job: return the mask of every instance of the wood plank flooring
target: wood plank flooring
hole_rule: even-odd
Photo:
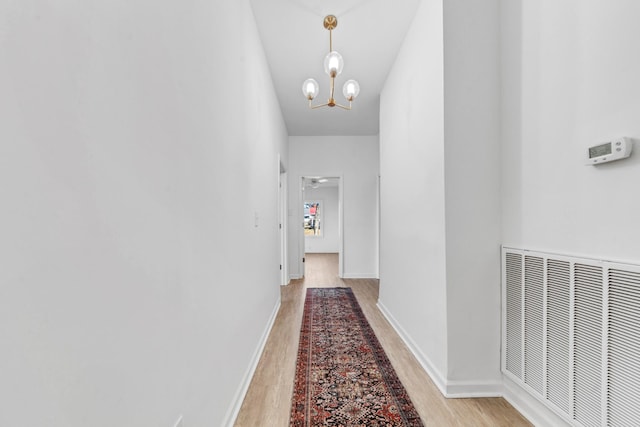
[[[532,426],[529,422],[502,398],[445,399],[440,392],[377,308],[378,290],[378,279],[341,279],[337,276],[338,266],[338,254],[306,254],[306,278],[292,281],[290,285],[281,288],[282,296],[281,307],[235,424],[236,427],[288,427],[297,352],[305,294],[308,287],[351,287],[361,307],[426,426],[476,426],[481,427],[510,426]]]

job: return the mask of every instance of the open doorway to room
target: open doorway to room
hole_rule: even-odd
[[[333,268],[337,267],[337,271],[323,272],[337,277],[342,277],[342,248],[343,244],[342,211],[342,182],[341,177],[329,176],[303,176],[301,182],[302,220],[301,247],[303,251],[303,260],[312,257],[318,257],[322,254],[332,254],[337,257],[338,263],[328,263],[325,268]],[[304,270],[308,267],[303,263],[302,268],[303,276],[307,274]]]

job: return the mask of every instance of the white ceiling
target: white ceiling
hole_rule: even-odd
[[[379,96],[385,80],[416,10],[420,0],[251,0],[254,13],[284,118],[290,135],[374,135],[379,133]],[[338,20],[338,26],[333,32],[333,48],[342,54],[345,64],[343,72],[336,80],[336,102],[347,104],[342,94],[342,86],[346,80],[353,78],[360,83],[361,91],[350,112],[334,107],[309,110],[308,102],[302,93],[302,82],[312,76],[320,84],[320,93],[313,104],[326,103],[329,91],[329,77],[324,73],[323,60],[329,49],[329,32],[323,26],[324,16],[334,14]]]

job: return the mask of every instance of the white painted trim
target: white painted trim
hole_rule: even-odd
[[[446,383],[445,379],[429,359],[420,351],[419,347],[415,344],[411,338],[401,326],[380,300],[379,299],[377,305],[381,312],[404,342],[426,372],[431,378],[442,394],[446,396]]]
[[[302,210],[305,197],[303,189],[302,180],[306,177],[320,176],[337,178],[339,179],[338,190],[338,223],[339,240],[338,261],[338,277],[345,278],[344,273],[344,173],[335,173],[315,171],[317,173],[303,173],[298,176],[298,201],[296,209],[296,217],[300,224],[303,220],[303,214]],[[298,242],[299,247],[298,250],[298,273],[297,277],[291,276],[292,279],[303,278],[304,274],[305,266],[301,259],[305,256],[305,237],[303,232],[300,232],[301,227],[298,231],[299,235]]]
[[[367,273],[357,274],[347,273],[342,276],[342,278],[349,279],[378,279],[378,275],[374,273]]]
[[[338,275],[340,278],[344,278],[344,210],[344,174],[339,174],[338,177],[339,177],[338,200],[338,216],[339,250],[338,254],[339,256]]]
[[[302,279],[302,276],[299,274],[290,274],[289,278],[290,282],[291,280]]]
[[[388,321],[401,338],[440,391],[447,398],[466,398],[489,397],[503,397],[503,383],[500,381],[447,381],[445,377],[438,371],[428,357],[424,355],[406,331],[402,328],[398,322],[388,310],[381,301],[378,301],[377,306]]]
[[[469,398],[492,397],[503,397],[503,384],[499,381],[448,381],[446,385],[447,393],[444,395],[448,398]]]
[[[503,398],[534,425],[539,426],[570,427],[572,424],[554,412],[529,393],[521,388],[518,384],[506,376],[503,376]]]
[[[289,204],[288,197],[288,174],[283,165],[280,153],[279,152],[278,157],[278,221],[280,225],[279,231],[280,251],[280,259],[281,267],[280,278],[281,286],[289,285],[289,254],[288,241],[289,237],[288,216],[288,208]]]
[[[233,427],[240,410],[243,402],[256,369],[265,347],[267,340],[275,322],[281,303],[281,299],[279,297],[265,329],[251,360],[248,368],[237,391],[234,396],[232,403],[221,425],[229,427]]]
[[[580,258],[600,263],[609,263],[620,264],[624,266],[635,266],[640,265],[640,261],[637,259],[613,259],[609,257],[579,252],[563,252],[558,250],[541,248],[538,247],[534,248],[523,249],[521,245],[502,244],[503,249],[511,252],[513,251],[527,255],[547,257],[550,255],[560,260],[572,261],[576,258]]]
[[[295,219],[294,223],[296,228],[298,249],[297,256],[298,274],[299,278],[304,278],[306,266],[303,261],[306,249],[304,231],[302,227],[303,223],[304,211],[303,205],[305,197],[303,184],[305,175],[299,175],[297,183],[298,187],[297,191],[298,195],[298,198],[295,209]]]

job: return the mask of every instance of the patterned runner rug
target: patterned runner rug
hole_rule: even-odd
[[[423,426],[421,420],[368,322],[350,288],[311,288],[307,290],[298,353],[290,423],[291,427],[324,426],[404,426],[408,427]]]

